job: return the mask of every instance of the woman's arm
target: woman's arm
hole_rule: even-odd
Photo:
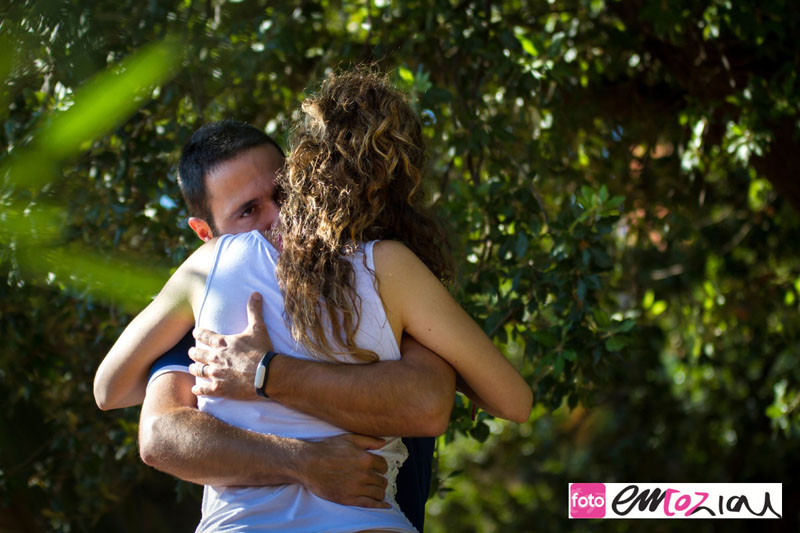
[[[375,268],[381,295],[386,307],[388,317],[393,326],[399,323],[411,336],[447,361],[465,381],[476,395],[476,400],[489,414],[522,423],[529,418],[532,402],[532,390],[481,329],[451,296],[446,289],[426,266],[406,246],[394,241],[383,241],[376,244],[374,250]]]
[[[94,395],[98,407],[103,410],[125,407],[141,403],[144,397],[148,369],[155,359],[175,344],[194,324],[194,309],[198,309],[203,295],[205,282],[213,257],[216,240],[212,240],[202,246],[179,267],[152,302],[128,325],[99,366],[94,382]]]

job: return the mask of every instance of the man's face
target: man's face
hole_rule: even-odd
[[[266,144],[249,149],[238,156],[221,164],[206,176],[206,189],[208,197],[208,204],[217,229],[222,234],[236,234],[254,230],[267,231],[278,221],[279,207],[276,201],[275,177],[284,163],[284,158],[274,146]]]

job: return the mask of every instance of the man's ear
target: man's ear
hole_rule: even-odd
[[[206,242],[213,238],[214,236],[209,224],[203,219],[195,217],[190,217],[188,220],[188,224],[191,228],[197,235],[202,241]]]

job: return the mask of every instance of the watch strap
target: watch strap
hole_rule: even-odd
[[[257,367],[254,382],[254,386],[258,395],[264,398],[269,398],[265,390],[268,379],[269,371],[269,366],[272,359],[279,353],[270,350],[263,356]]]

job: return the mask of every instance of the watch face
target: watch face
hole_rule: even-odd
[[[266,367],[260,364],[258,365],[254,381],[254,385],[257,390],[261,390],[264,384],[265,377],[266,373]]]

